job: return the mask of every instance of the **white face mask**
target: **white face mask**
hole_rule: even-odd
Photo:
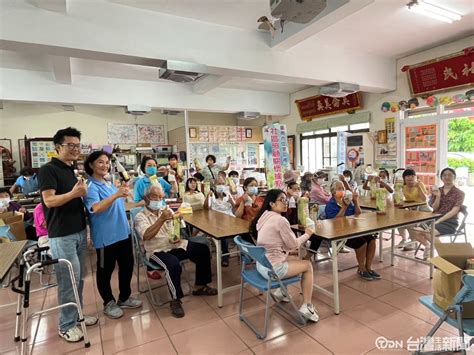
[[[258,192],[258,187],[254,186],[250,186],[252,187],[248,187],[247,192],[250,195],[256,195]]]
[[[321,185],[324,183],[324,179],[320,178],[318,180],[317,178],[317,182],[320,186]]]
[[[0,206],[8,206],[9,202],[10,202],[10,198],[0,198]]]
[[[216,185],[216,192],[219,193],[224,193],[225,191],[225,186],[223,185]]]
[[[295,198],[297,198],[301,197],[301,191],[296,191],[298,192],[295,192],[291,195]]]
[[[350,182],[351,180],[351,178],[350,177],[346,177],[344,178],[346,182]]]
[[[233,180],[234,184],[239,185],[240,181],[240,179],[238,178],[233,178]]]
[[[166,202],[163,200],[158,200],[160,201],[155,200],[151,200],[149,203],[148,207],[153,210],[157,210],[166,206]]]

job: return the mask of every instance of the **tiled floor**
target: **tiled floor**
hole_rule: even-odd
[[[428,267],[398,258],[394,267],[389,266],[388,248],[383,263],[376,262],[374,266],[383,276],[383,280],[368,282],[360,280],[353,269],[340,272],[341,315],[334,315],[331,300],[326,296],[316,291],[313,295],[313,301],[319,311],[321,319],[317,324],[308,324],[302,327],[282,311],[273,310],[270,315],[268,336],[264,341],[257,339],[245,324],[239,320],[238,311],[239,291],[224,294],[224,307],[217,308],[217,297],[201,297],[187,296],[182,301],[187,316],[179,320],[171,316],[168,305],[152,307],[145,294],[134,294],[144,302],[143,308],[138,310],[125,310],[125,316],[118,320],[107,319],[102,313],[102,303],[97,291],[93,271],[95,267],[95,256],[92,250],[88,260],[88,271],[85,283],[84,301],[86,314],[99,314],[100,324],[87,328],[92,345],[88,350],[83,347],[83,343],[68,344],[57,336],[57,314],[52,314],[30,322],[29,340],[33,354],[57,354],[62,353],[95,354],[263,354],[377,354],[389,352],[377,348],[376,339],[380,337],[395,340],[402,340],[404,347],[397,350],[397,354],[408,354],[409,347],[408,338],[425,336],[437,319],[419,303],[418,297],[431,291]],[[19,352],[16,344],[13,340],[16,296],[8,289],[0,289],[0,354],[15,354]],[[264,297],[249,287],[244,293],[246,314],[259,325],[263,325],[264,307]],[[56,289],[51,289],[32,295],[31,312],[56,305]],[[331,264],[327,262],[315,265],[315,280],[320,285],[331,286]],[[224,284],[229,285],[239,281],[239,267],[237,258],[232,258],[230,267],[224,269]],[[436,336],[445,337],[456,337],[456,330],[445,324]],[[340,256],[341,263],[348,265],[356,264],[352,253]],[[302,302],[298,287],[291,286],[290,291],[297,303]],[[166,287],[161,287],[154,292],[162,299],[169,297]],[[133,281],[133,291],[138,290],[135,275]],[[193,277],[192,265],[188,265],[189,276]],[[114,275],[113,287],[117,290],[117,281]]]

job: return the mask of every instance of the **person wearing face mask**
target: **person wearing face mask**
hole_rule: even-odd
[[[377,272],[372,269],[372,263],[375,255],[376,243],[376,237],[373,235],[368,235],[349,239],[346,242],[346,246],[355,250],[358,266],[358,275],[364,280],[369,281],[382,279],[381,277]],[[329,219],[346,216],[359,215],[361,211],[358,200],[358,193],[355,191],[350,199],[345,196],[346,191],[342,182],[337,180],[331,184],[331,192],[332,196],[325,208],[326,218]]]
[[[347,184],[351,191],[353,191],[357,189],[357,184],[353,179],[353,175],[351,171],[349,170],[344,170],[342,175],[343,175],[344,180]]]
[[[255,216],[263,204],[264,199],[258,195],[258,184],[256,178],[250,177],[244,180],[243,187],[244,193],[241,197],[237,199],[235,204],[236,208],[235,212],[235,216],[246,220],[251,221]]]
[[[312,186],[310,196],[310,202],[312,203],[316,203],[320,205],[326,205],[329,200],[332,196],[326,191],[322,185],[324,184],[325,178],[325,173],[321,171],[320,171],[315,174],[313,179],[312,182]]]
[[[227,186],[224,185],[223,181],[218,179],[217,183],[213,189],[208,194],[204,203],[204,208],[207,209],[209,208],[215,211],[226,214],[230,216],[235,217],[234,212],[235,203],[231,194],[229,194]],[[222,255],[221,264],[224,268],[229,266],[229,260],[228,239],[221,239]]]
[[[373,176],[369,176],[369,178],[364,182],[363,189],[366,190],[370,190],[369,181],[374,181],[379,184],[381,188],[385,188],[389,193],[393,193],[393,188],[391,183],[390,185],[390,177],[389,172],[385,169],[380,169],[378,176],[378,177]]]
[[[25,167],[20,170],[20,177],[16,180],[14,184],[10,189],[10,193],[15,195],[18,191],[20,187],[23,195],[27,195],[31,193],[37,192],[39,189],[37,176],[34,171],[31,167]]]
[[[105,180],[110,170],[110,156],[106,153],[99,150],[90,154],[84,163],[85,171],[89,175],[87,196],[83,199],[88,213],[93,243],[96,250],[97,260],[96,280],[99,293],[103,299],[104,313],[108,318],[115,319],[122,317],[124,313],[122,309],[142,307],[142,301],[131,297],[131,281],[133,274],[134,263],[132,243],[130,236],[130,230],[125,209],[125,199],[128,195],[129,189],[125,182],[121,184],[118,188]],[[114,297],[110,282],[116,264],[118,265],[119,295],[118,300]]]
[[[148,188],[152,185],[158,171],[157,166],[157,162],[154,158],[145,156],[142,160],[140,167],[141,170],[145,175],[140,178],[135,182],[134,187],[134,201],[138,203],[138,206],[143,205],[144,193]],[[172,185],[167,182],[161,177],[157,178],[157,180],[162,187],[166,197],[170,197],[171,193],[176,192]]]
[[[234,171],[230,171],[228,175],[230,179],[232,179],[237,189],[236,193],[234,195],[237,197],[239,197],[243,195],[244,193],[243,189],[240,185],[239,173],[237,171],[233,170]],[[231,192],[232,194],[232,191]]]
[[[306,172],[301,179],[300,187],[302,192],[304,193],[307,192],[311,192],[312,187],[312,183],[314,176],[312,173],[308,172]]]
[[[303,317],[313,322],[317,322],[319,318],[318,312],[312,303],[313,282],[313,268],[310,260],[301,260],[289,256],[290,252],[296,250],[314,234],[314,228],[310,227],[306,228],[305,233],[299,237],[296,237],[287,219],[282,216],[286,211],[288,207],[288,203],[286,195],[284,191],[276,189],[268,190],[267,195],[262,206],[252,221],[250,226],[251,232],[257,239],[257,245],[265,247],[265,253],[275,272],[282,279],[301,275],[301,286],[303,301],[299,311]],[[290,302],[291,295],[286,294],[279,288],[274,292],[269,293],[276,302]],[[262,277],[268,279],[268,269],[257,262],[256,268]]]
[[[183,203],[187,203],[191,206],[193,210],[199,210],[203,208],[203,203],[204,205],[205,198],[204,194],[200,191],[197,190],[197,180],[194,178],[189,178],[186,182],[185,189],[185,193],[183,197]]]
[[[152,185],[145,193],[145,209],[137,214],[135,218],[135,227],[139,236],[143,239],[146,254],[150,261],[158,265],[164,269],[169,289],[172,299],[170,304],[172,315],[177,318],[181,318],[185,315],[181,300],[184,295],[181,286],[181,275],[182,269],[180,263],[181,260],[188,259],[196,264],[195,271],[195,285],[191,295],[200,296],[212,296],[217,295],[217,290],[207,285],[212,282],[211,259],[209,248],[204,244],[191,241],[179,238],[178,240],[168,238],[173,228],[173,219],[179,217],[179,213],[175,214],[168,208],[162,208],[162,202],[164,197],[164,193],[160,185]]]
[[[291,182],[287,184],[286,194],[288,201],[288,207],[285,216],[288,220],[291,226],[292,225],[298,224],[297,205],[298,201],[301,196],[301,189],[299,185],[295,182]]]

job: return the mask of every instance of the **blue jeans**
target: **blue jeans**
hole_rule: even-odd
[[[83,280],[85,272],[85,261],[87,245],[87,237],[86,228],[81,232],[60,237],[50,238],[51,251],[53,258],[65,259],[71,262],[73,269],[77,288],[82,306]],[[64,264],[59,263],[55,265],[56,276],[58,287],[58,303],[62,304],[70,302],[76,302],[74,296],[68,267]],[[73,307],[66,307],[61,309],[59,324],[59,331],[64,332],[76,325],[78,318],[77,308]]]

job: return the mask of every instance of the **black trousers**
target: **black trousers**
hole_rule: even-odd
[[[314,251],[317,251],[319,248],[321,244],[322,240],[321,238],[314,235],[309,238],[310,244],[310,249]]]
[[[209,249],[207,245],[190,241],[188,241],[187,249],[185,250],[180,248],[171,250],[167,252],[156,252],[150,256],[150,261],[162,267],[166,272],[167,281],[170,292],[173,299],[181,299],[184,295],[181,286],[181,278],[182,268],[180,264],[180,261],[188,259],[196,264],[195,282],[196,286],[204,286],[212,281],[211,264],[211,258]]]
[[[115,300],[110,283],[112,274],[117,263],[119,268],[118,272],[119,284],[119,301],[125,301],[131,296],[131,287],[130,285],[133,274],[134,262],[132,245],[130,236],[126,239],[100,249],[96,249],[97,257],[97,267],[96,278],[98,290],[102,298],[105,305],[112,300]]]

